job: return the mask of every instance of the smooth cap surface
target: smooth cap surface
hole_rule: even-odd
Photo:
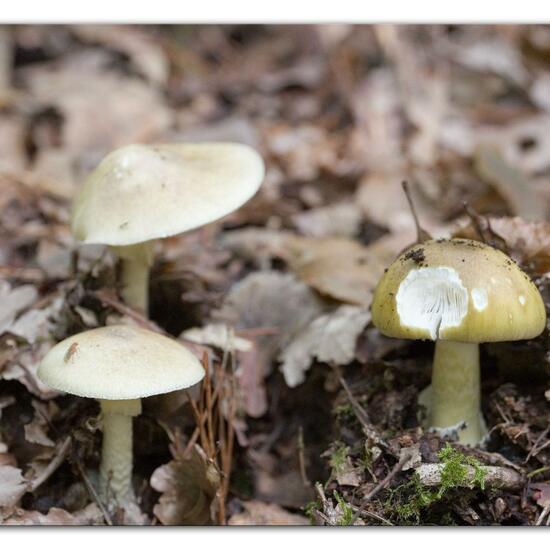
[[[131,326],[120,325],[104,327],[84,332],[68,338],[54,346],[43,359],[38,370],[38,378],[52,388],[79,396],[101,399],[135,399],[165,393],[192,386],[204,377],[204,370],[198,359],[182,345],[174,340],[151,331]]]
[[[504,253],[480,242],[463,239],[433,240],[410,247],[390,266],[380,281],[375,291],[372,304],[372,319],[376,327],[387,336],[412,339],[451,340],[463,342],[483,342],[510,341],[532,338],[543,332],[546,321],[546,313],[541,295],[529,277]]]
[[[247,145],[225,143],[204,143],[196,144],[128,145],[109,154],[88,177],[74,200],[71,216],[71,228],[76,239],[88,243],[122,246],[170,236],[199,227],[223,217],[240,207],[256,193],[264,177],[264,166],[261,157]]]

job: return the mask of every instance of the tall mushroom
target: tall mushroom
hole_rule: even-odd
[[[54,346],[43,359],[38,370],[38,378],[52,388],[82,397],[96,398],[101,402],[103,438],[100,473],[100,489],[105,498],[112,493],[119,505],[132,513],[136,506],[135,497],[131,482],[132,468],[132,417],[141,414],[141,398],[189,387],[199,382],[205,374],[202,365],[194,355],[176,341],[148,330],[130,326],[108,326],[84,332],[68,338]]]
[[[71,218],[71,228],[76,239],[86,243],[109,244],[122,260],[122,294],[128,304],[146,312],[148,307],[148,285],[149,269],[152,262],[154,240],[171,236],[208,224],[238,209],[256,193],[264,176],[264,162],[253,149],[245,145],[224,143],[194,144],[129,145],[111,152],[88,177],[74,200]]]
[[[428,426],[438,428],[450,428],[466,421],[466,428],[458,435],[462,444],[477,445],[486,433],[480,406],[481,400],[479,358],[479,343],[520,340],[536,337],[543,331],[546,321],[546,313],[540,293],[528,276],[505,254],[480,242],[462,239],[440,239],[414,245],[398,257],[382,277],[375,291],[372,304],[372,321],[384,335],[400,338],[432,340],[436,342],[433,366],[431,388],[424,392],[423,399],[428,409]]]

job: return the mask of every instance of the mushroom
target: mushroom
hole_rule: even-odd
[[[372,319],[375,326],[385,335],[400,338],[436,341],[431,384],[421,395],[419,401],[426,406],[428,412],[427,423],[429,427],[446,430],[457,427],[464,421],[467,427],[458,433],[460,442],[469,445],[477,445],[487,433],[481,413],[480,401],[479,343],[519,340],[533,338],[543,331],[546,321],[546,313],[541,295],[529,277],[504,253],[480,242],[463,239],[439,239],[414,245],[399,256],[384,274],[375,291],[372,304]]]
[[[52,388],[78,396],[98,399],[101,405],[103,437],[100,472],[100,491],[104,498],[113,495],[120,506],[134,514],[137,507],[131,482],[132,468],[132,417],[141,414],[141,398],[189,387],[199,382],[205,374],[200,361],[189,351],[176,341],[154,332],[137,327],[120,325],[98,328],[72,336],[55,345],[44,357],[38,369],[38,378]]]
[[[86,243],[110,245],[122,261],[122,296],[129,305],[146,312],[148,305],[148,287],[149,269],[152,262],[154,241],[190,230],[212,222],[238,209],[256,193],[263,179],[264,167],[261,157],[247,145],[224,143],[205,143],[198,144],[127,145],[110,153],[88,177],[74,200],[71,216],[71,229],[76,239]]]

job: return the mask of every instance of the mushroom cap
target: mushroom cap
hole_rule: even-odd
[[[256,193],[264,177],[264,166],[261,157],[251,148],[243,144],[220,143],[194,144],[128,145],[111,152],[88,177],[74,200],[71,218],[71,229],[77,239],[86,243],[91,243],[123,246],[174,235],[214,221],[236,210]]]
[[[110,400],[135,399],[165,393],[192,386],[201,380],[205,373],[200,361],[180,343],[157,333],[137,327],[121,325],[104,327],[91,330],[72,336],[55,345],[44,357],[38,369],[38,378],[52,388],[79,396]]]
[[[415,339],[448,340],[473,343],[521,340],[535,337],[543,331],[546,323],[546,313],[541,295],[527,274],[523,272],[513,260],[499,250],[477,241],[463,239],[433,240],[412,246],[400,255],[383,275],[375,291],[371,308],[373,324],[384,334],[393,337]]]

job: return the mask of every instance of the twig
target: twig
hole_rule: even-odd
[[[411,195],[409,185],[407,181],[402,181],[402,187],[408,203],[413,219],[416,228],[417,236],[417,243],[421,243],[432,239],[431,235],[421,227]]]
[[[167,333],[158,325],[145,317],[137,311],[118,300],[114,294],[104,289],[100,289],[91,293],[105,305],[111,307],[120,313],[129,317],[142,327],[167,336]]]
[[[549,445],[550,445],[550,440],[547,441],[542,445],[538,449],[537,447],[542,440],[547,436],[550,430],[550,424],[538,437],[532,447],[523,463],[528,463],[530,458],[535,456],[541,451]]]
[[[500,249],[507,251],[506,242],[492,230],[489,219],[477,213],[467,202],[463,202],[463,207],[465,212],[469,217],[474,228],[481,240],[481,241],[494,247],[497,247],[497,241]]]
[[[358,511],[360,510],[361,515],[364,515],[370,517],[379,521],[389,526],[393,526],[395,525],[385,518],[371,511],[365,509],[361,510],[360,509],[360,508],[354,505],[350,505],[354,511]]]
[[[403,452],[400,459],[385,478],[377,484],[375,488],[369,493],[363,497],[361,505],[352,518],[351,524],[353,525],[363,512],[368,502],[390,483],[401,471],[404,465],[412,458],[414,452],[412,449],[408,449]]]
[[[367,412],[361,405],[353,395],[347,383],[341,375],[339,380],[345,392],[358,420],[361,424],[366,435],[377,444],[387,448],[388,446],[380,437],[372,425]]]
[[[88,492],[99,508],[106,522],[109,526],[113,526],[113,521],[111,516],[96,491],[89,479],[82,466],[79,459],[75,457],[75,464],[83,480]]]
[[[540,526],[544,520],[545,517],[549,514],[550,510],[550,505],[546,505],[548,506],[545,506],[540,515],[538,519],[535,524],[536,526]],[[550,520],[550,515],[549,518]],[[548,526],[548,521],[547,524]]]
[[[517,490],[523,487],[525,483],[525,477],[511,468],[495,466],[483,466],[484,482],[487,487],[493,487],[508,490]],[[443,464],[423,464],[414,469],[423,485],[431,487],[440,485],[442,476]],[[463,481],[460,484],[460,486],[472,488],[473,486],[476,472],[474,467],[470,466],[465,466],[467,471]]]
[[[41,474],[31,481],[28,488],[28,492],[33,492],[45,482],[49,479],[49,478],[64,461],[68,453],[71,443],[71,436],[67,436],[60,447],[58,452]]]
[[[209,361],[209,355],[205,352],[203,356],[203,363],[205,374],[198,402],[188,393],[189,400],[197,426],[185,449],[190,449],[192,443],[198,440],[209,461],[214,464],[220,475],[221,479],[218,491],[218,504],[217,511],[219,524],[226,524],[226,518],[225,501],[228,496],[234,444],[234,431],[233,420],[236,414],[235,383],[233,373],[235,369],[233,353],[225,351],[221,362],[215,366],[213,374]],[[230,369],[232,375],[227,375]]]
[[[536,475],[543,473],[550,470],[550,466],[544,466],[530,472],[525,476],[530,479]]]
[[[300,424],[298,432],[298,444],[297,442],[299,465],[300,473],[303,485],[309,487],[311,483],[307,475],[305,464],[304,451],[303,429]]]

